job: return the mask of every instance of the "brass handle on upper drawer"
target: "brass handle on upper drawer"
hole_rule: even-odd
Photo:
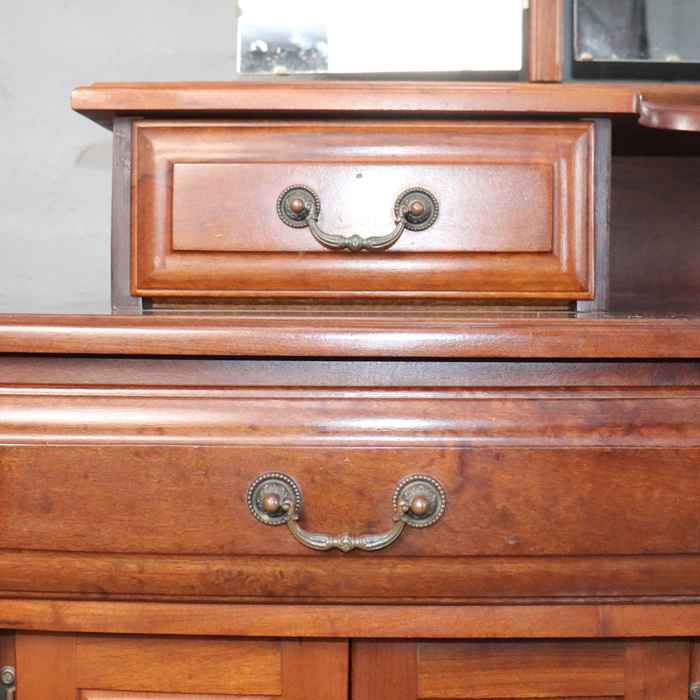
[[[302,495],[298,484],[286,474],[272,472],[261,475],[253,481],[248,490],[247,500],[250,511],[259,520],[268,525],[287,525],[295,538],[307,547],[318,550],[340,549],[345,553],[355,549],[372,551],[384,548],[397,539],[405,526],[423,528],[434,524],[443,515],[446,505],[446,498],[444,490],[440,483],[432,477],[424,475],[413,475],[402,480],[395,489],[393,498],[394,524],[389,530],[381,534],[354,536],[347,533],[338,536],[310,533],[299,526],[298,520],[302,507]]]
[[[416,231],[425,230],[433,224],[438,214],[438,204],[436,198],[427,190],[420,188],[411,188],[400,195],[395,204],[395,229],[388,235],[365,238],[355,235],[348,237],[330,234],[321,230],[317,223],[321,208],[319,196],[311,189],[303,185],[294,185],[285,189],[278,199],[277,208],[280,218],[289,226],[299,228],[308,226],[315,239],[324,246],[333,250],[347,249],[356,252],[361,250],[376,251],[386,250],[397,242],[405,229]]]

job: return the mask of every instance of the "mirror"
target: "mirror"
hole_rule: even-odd
[[[429,3],[416,0],[356,0],[352,3],[329,2],[325,0],[242,0],[239,10],[238,72],[249,75],[322,73],[341,74],[411,72],[440,72],[519,71],[522,66],[523,38],[523,0],[433,0]]]
[[[574,0],[575,36],[575,61],[677,63],[700,63],[700,0]]]

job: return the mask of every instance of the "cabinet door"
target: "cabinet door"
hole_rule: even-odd
[[[683,640],[581,640],[390,642],[369,640],[353,642],[352,651],[352,700],[416,700],[420,699],[463,700],[486,698],[504,700],[512,698],[549,698],[553,700],[687,700],[690,672],[690,643]]]
[[[346,640],[279,640],[275,639],[97,635],[72,635],[17,632],[16,640],[17,695],[24,700],[164,700],[317,700],[347,700],[348,680],[348,644]]]

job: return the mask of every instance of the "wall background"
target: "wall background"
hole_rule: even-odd
[[[0,0],[0,313],[110,313],[111,133],[70,110],[70,90],[95,82],[140,81],[236,80],[236,0]]]

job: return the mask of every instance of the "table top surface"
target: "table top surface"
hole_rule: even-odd
[[[85,316],[0,315],[0,353],[41,353],[111,355],[318,357],[511,358],[515,359],[570,358],[602,359],[607,358],[700,358],[700,318],[688,317],[648,318],[609,314],[522,313],[497,316],[480,313],[444,315],[406,314],[402,316],[377,314],[279,313],[270,312],[221,315],[188,313],[135,316]]]

